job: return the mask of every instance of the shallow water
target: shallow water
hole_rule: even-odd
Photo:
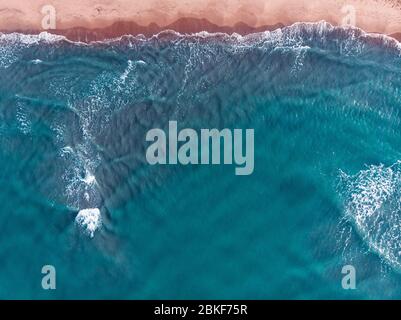
[[[275,31],[245,36],[204,33],[188,36],[165,32],[149,39],[129,36],[107,42],[86,44],[66,42],[63,38],[42,34],[38,36],[0,35],[0,244],[0,298],[7,298],[322,298],[395,298],[401,295],[400,199],[401,171],[400,108],[401,60],[399,43],[388,38],[368,35],[357,29],[334,28],[325,23],[296,25]],[[235,176],[234,165],[184,166],[180,165],[150,166],[145,160],[147,130],[158,127],[167,129],[169,119],[178,121],[179,128],[253,128],[255,132],[255,172],[248,176]],[[100,208],[101,226],[91,234],[76,219],[79,209]],[[40,269],[47,264],[55,265],[57,272],[57,290],[42,291]],[[341,267],[352,264],[357,271],[357,290],[342,290]]]

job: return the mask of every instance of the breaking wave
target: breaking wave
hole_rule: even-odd
[[[344,196],[346,217],[354,224],[355,228],[371,249],[379,255],[385,261],[396,269],[401,270],[401,161],[390,166],[378,165],[370,165],[365,169],[360,171],[354,175],[349,175],[343,172],[340,173],[341,183],[341,191]]]

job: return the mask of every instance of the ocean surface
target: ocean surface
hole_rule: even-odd
[[[105,298],[118,299],[337,299],[401,298],[401,44],[385,36],[369,35],[358,29],[334,27],[321,21],[315,24],[300,23],[274,31],[245,36],[201,33],[185,36],[168,30],[150,38],[134,36],[87,44],[71,42],[62,37],[43,33],[39,35],[0,34],[0,298],[67,299]],[[234,165],[149,165],[146,161],[146,132],[153,128],[167,129],[169,120],[177,120],[179,128],[255,129],[255,171],[249,176],[235,176]],[[54,265],[57,273],[57,290],[42,290],[43,265]],[[353,265],[356,271],[356,290],[344,290],[341,284],[344,265]],[[85,225],[87,209],[95,209],[91,226]]]

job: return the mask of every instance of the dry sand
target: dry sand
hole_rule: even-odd
[[[135,27],[114,27],[108,31],[108,36],[112,35],[117,36],[127,32],[133,33],[140,32],[137,25],[147,26],[154,23],[163,28],[170,25],[181,18],[190,18],[205,19],[217,26],[230,26],[232,30],[242,32],[254,30],[245,26],[268,28],[273,28],[280,24],[287,25],[300,21],[314,21],[325,20],[335,25],[342,25],[348,13],[341,11],[345,8],[355,9],[355,25],[369,32],[375,32],[387,34],[393,34],[401,32],[401,1],[387,0],[243,0],[28,0],[0,0],[0,31],[43,31],[42,24],[43,15],[40,9],[46,5],[52,5],[56,10],[56,21],[58,30],[79,27],[87,29],[97,29],[109,27],[114,23],[123,21],[135,23]],[[180,21],[182,29],[192,31],[190,24],[197,24],[194,30],[213,28],[213,24],[207,26],[194,19],[188,19]],[[149,32],[159,29],[152,27]]]

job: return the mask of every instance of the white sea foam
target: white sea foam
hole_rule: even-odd
[[[132,70],[133,66],[133,62],[130,60],[128,60],[127,64],[128,64],[126,69],[125,69],[123,73],[120,77],[121,80],[124,84],[129,74]]]
[[[359,171],[356,175],[348,175],[343,172],[340,173],[345,199],[345,212],[346,216],[353,224],[358,232],[368,245],[370,249],[378,254],[383,260],[396,269],[401,270],[401,162],[397,162],[391,166],[387,167],[383,165],[373,165],[364,170]]]
[[[39,59],[35,59],[30,61],[31,63],[36,65],[42,63],[43,61]]]
[[[73,152],[73,150],[71,146],[66,146],[62,148],[61,147],[60,154],[63,158],[65,155],[72,154]]]
[[[13,43],[21,43],[27,45],[37,44],[41,42],[52,43],[62,41],[68,41],[66,37],[59,35],[52,34],[47,32],[42,32],[36,35],[32,35],[13,32],[14,33],[0,33],[0,43],[8,42]]]
[[[83,180],[87,185],[95,184],[96,182],[96,178],[92,173],[87,170],[86,173],[85,178],[84,176]]]
[[[21,132],[26,135],[30,133],[31,131],[32,124],[31,123],[30,117],[24,104],[18,101],[17,106],[17,111],[16,116],[18,123],[18,127]]]
[[[96,177],[93,173],[96,167],[98,159],[96,154],[92,155],[87,153],[91,152],[89,146],[83,145],[76,145],[74,149],[69,146],[63,147],[60,151],[60,156],[65,159],[67,165],[66,166],[65,171],[62,177],[66,184],[65,187],[65,195],[67,203],[72,207],[77,208],[81,207],[82,205],[95,206],[99,205],[100,197]]]
[[[0,68],[7,68],[13,63],[17,61],[25,48],[38,44],[43,43],[55,43],[61,41],[68,41],[64,36],[56,35],[45,32],[35,35],[28,35],[14,32],[12,33],[0,33]],[[33,60],[32,63],[38,63],[40,60]]]
[[[101,214],[99,209],[97,208],[90,208],[88,209],[83,209],[79,211],[77,216],[76,216],[75,221],[92,239],[94,236],[95,231],[99,229],[102,225]]]
[[[69,41],[66,37],[46,32],[42,32],[38,34],[26,34],[15,32],[11,33],[0,33],[0,44],[9,43],[18,43],[26,45],[31,45],[41,43],[53,43],[61,41]]]
[[[117,43],[123,40],[131,40],[143,42],[145,41],[174,37],[178,39],[188,38],[186,37],[203,39],[212,38],[218,38],[226,41],[233,42],[239,45],[247,45],[263,42],[270,42],[278,44],[287,42],[286,44],[303,42],[302,39],[305,34],[319,36],[323,41],[330,33],[339,33],[343,32],[347,34],[351,42],[357,47],[361,40],[370,39],[378,40],[383,46],[397,48],[401,51],[401,43],[395,39],[384,34],[366,32],[359,28],[351,26],[334,26],[324,20],[317,22],[297,22],[291,25],[280,28],[270,31],[257,32],[241,36],[235,32],[230,34],[219,32],[212,33],[205,31],[189,34],[182,34],[173,30],[164,30],[150,37],[146,37],[142,34],[138,35],[125,35],[100,41],[85,42],[68,40],[65,36],[57,35],[46,32],[34,35],[30,35],[13,32],[14,33],[0,33],[0,44],[5,43],[20,43],[28,45],[37,44],[41,42],[52,43],[63,41],[83,45]]]

